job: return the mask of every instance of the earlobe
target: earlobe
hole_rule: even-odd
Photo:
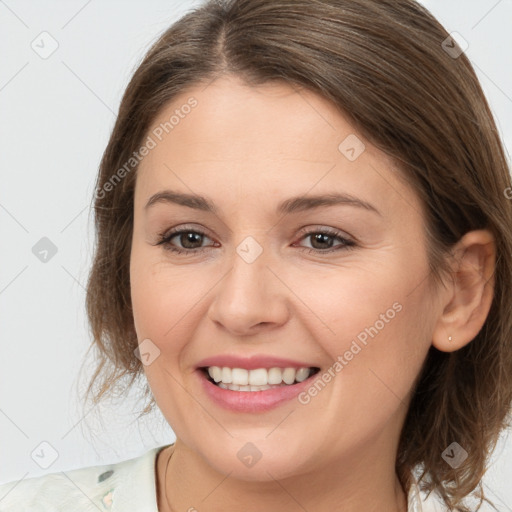
[[[493,234],[488,230],[474,230],[463,236],[453,249],[453,263],[450,282],[447,287],[441,313],[439,317],[433,333],[432,344],[439,350],[446,352],[458,350],[474,339],[483,326],[490,310],[494,293],[494,276],[496,261],[496,246]]]

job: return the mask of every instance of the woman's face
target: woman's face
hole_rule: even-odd
[[[146,374],[158,405],[179,440],[216,471],[247,480],[267,480],[305,473],[332,465],[340,471],[356,460],[363,466],[386,464],[393,466],[398,438],[409,400],[409,394],[425,358],[440,309],[440,302],[428,289],[429,271],[421,205],[415,193],[400,180],[388,157],[364,140],[328,101],[312,93],[280,83],[251,88],[230,77],[184,92],[160,113],[147,135],[145,156],[138,169],[134,208],[134,226],[130,267],[133,313]],[[225,389],[209,381],[201,368],[207,366],[234,368],[238,370],[211,370],[214,376],[243,387],[246,377],[255,385],[279,377],[302,382],[252,391]],[[311,377],[307,368],[320,369]],[[168,233],[167,244],[157,244]],[[296,373],[283,368],[304,368]]]

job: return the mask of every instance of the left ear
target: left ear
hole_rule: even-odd
[[[437,321],[433,334],[432,343],[439,351],[450,352],[459,349],[474,339],[483,326],[490,309],[494,293],[494,278],[496,249],[495,238],[489,230],[475,230],[465,234],[454,247],[452,252],[454,261],[451,274],[452,280],[447,285],[443,312]]]

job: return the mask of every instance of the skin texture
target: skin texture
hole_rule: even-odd
[[[145,157],[137,172],[130,274],[134,319],[139,342],[149,338],[161,353],[144,369],[159,408],[177,436],[176,446],[161,452],[156,465],[159,511],[177,510],[224,511],[322,511],[330,510],[395,512],[406,510],[406,497],[394,472],[398,440],[413,386],[431,344],[444,351],[456,350],[472,340],[482,326],[491,304],[494,246],[492,235],[486,231],[473,231],[460,240],[455,252],[453,278],[434,291],[428,287],[429,273],[422,207],[414,191],[401,181],[391,161],[356,132],[327,99],[282,83],[249,88],[234,77],[225,77],[186,91],[160,111],[152,126],[157,127],[192,96],[199,102]],[[374,325],[397,302],[401,308],[307,405],[294,399],[264,413],[237,413],[220,408],[204,394],[195,371],[200,359],[219,354],[262,354],[308,361],[325,372],[363,330]],[[283,216],[276,213],[277,204],[291,196],[344,192],[371,203],[379,213],[351,205],[324,206]],[[144,210],[149,197],[165,189],[206,196],[217,206],[216,214],[162,201]],[[205,233],[187,254],[176,254],[157,244],[160,234],[180,226]],[[367,148],[352,162],[337,147],[350,134],[356,134]],[[264,251],[250,264],[236,252],[237,246],[250,235]],[[305,227],[314,234],[330,228],[356,244],[347,248],[334,236],[322,245],[300,231]],[[236,453],[249,441],[263,454],[253,467],[243,465]],[[188,238],[173,237],[172,246],[183,248]],[[327,253],[329,241],[336,251]]]

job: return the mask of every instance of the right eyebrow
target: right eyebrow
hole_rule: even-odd
[[[176,192],[169,190],[165,190],[152,195],[144,207],[146,210],[155,204],[160,203],[172,203],[216,214],[218,213],[216,208],[213,203],[204,197],[199,195]]]

